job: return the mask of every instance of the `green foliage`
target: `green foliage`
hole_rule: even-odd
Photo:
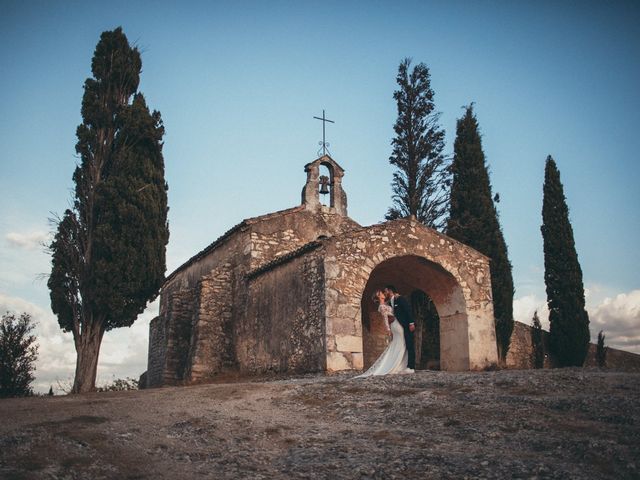
[[[393,206],[388,210],[386,218],[390,220],[414,215],[421,223],[433,228],[443,228],[447,211],[449,176],[447,159],[443,154],[445,132],[438,124],[439,114],[434,111],[434,93],[431,88],[429,70],[423,63],[417,64],[410,73],[411,59],[404,59],[400,64],[396,81],[400,88],[394,92],[398,114],[394,129],[396,135],[392,141],[393,150],[389,160],[391,164],[397,168],[393,175],[392,185],[393,195]]]
[[[67,209],[62,219],[58,221],[58,228],[50,248],[52,259],[52,269],[48,282],[52,310],[57,316],[60,327],[66,332],[74,331],[74,338],[83,317],[82,306],[80,295],[80,281],[82,261],[80,248],[79,229],[76,213]]]
[[[162,284],[165,270],[165,246],[168,242],[166,186],[164,180],[164,169],[161,140],[164,130],[158,113],[150,114],[142,95],[137,93],[130,107],[122,111],[120,118],[122,123],[116,138],[114,158],[103,180],[97,188],[95,214],[97,219],[94,240],[94,289],[93,296],[97,310],[108,313],[105,319],[106,330],[123,326],[129,326],[144,309],[148,300],[155,298]]]
[[[98,392],[116,391],[125,391],[138,390],[138,380],[128,377],[124,379],[116,379],[109,383],[99,387],[97,389]]]
[[[544,348],[542,334],[542,329],[540,321],[536,310],[533,317],[532,340],[533,358],[534,368],[538,369],[543,368],[544,364]]]
[[[544,246],[545,279],[550,326],[550,349],[558,366],[582,366],[588,351],[589,337],[589,319],[586,311],[582,273],[575,247],[573,232],[559,172],[553,157],[549,156],[546,160],[542,215],[543,221],[541,228]]]
[[[604,343],[605,339],[605,335],[601,329],[598,335],[596,349],[596,362],[599,367],[604,368],[606,365],[606,357],[608,349]]]
[[[35,363],[37,359],[38,349],[36,338],[32,333],[35,327],[30,316],[24,313],[17,317],[9,312],[2,316],[0,323],[0,398],[26,396],[33,395],[33,391],[30,385],[34,379]]]
[[[514,289],[511,264],[508,258],[507,246],[499,222],[498,213],[494,203],[490,181],[478,127],[478,123],[473,111],[473,104],[466,108],[465,114],[457,123],[456,139],[454,145],[454,158],[451,165],[452,179],[450,199],[450,214],[447,224],[447,234],[453,238],[474,248],[491,259],[490,269],[497,341],[501,359],[506,359],[513,329],[513,301]]]
[[[76,372],[76,385],[83,366],[89,365],[88,381],[92,390],[95,380],[95,366],[103,332],[132,324],[148,303],[155,298],[164,279],[165,266],[165,250],[169,234],[167,220],[167,186],[164,180],[164,162],[162,154],[162,140],[164,129],[159,111],[150,112],[142,94],[136,93],[142,64],[138,50],[130,46],[121,28],[102,33],[92,61],[93,78],[86,79],[82,107],[83,124],[78,125],[76,150],[81,160],[74,173],[75,193],[73,208],[66,211],[58,223],[57,231],[50,247],[52,255],[52,269],[48,284],[52,308],[63,330],[73,332],[79,363]]]

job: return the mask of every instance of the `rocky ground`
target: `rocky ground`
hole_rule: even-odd
[[[0,400],[0,479],[96,479],[253,478],[385,479],[400,478],[516,478],[563,479],[640,478],[640,374],[592,369],[559,369],[554,370],[451,373],[424,371],[411,375],[352,380],[353,375],[315,376],[127,392],[98,393],[89,395]]]

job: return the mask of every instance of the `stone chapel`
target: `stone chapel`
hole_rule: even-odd
[[[371,365],[386,346],[381,319],[371,298],[373,291],[390,283],[411,300],[416,318],[417,368],[438,368],[449,371],[480,370],[498,363],[488,258],[471,248],[409,218],[363,227],[347,216],[347,197],[342,187],[344,170],[327,154],[304,166],[306,177],[300,206],[243,220],[168,276],[161,290],[159,315],[150,323],[147,386],[177,385],[205,381],[223,373],[306,372],[361,370]],[[327,194],[327,206],[319,198]],[[329,175],[320,175],[322,168]]]

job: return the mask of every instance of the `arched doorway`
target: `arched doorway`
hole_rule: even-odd
[[[319,175],[318,179],[319,185],[320,203],[325,206],[332,207],[335,205],[333,186],[333,169],[331,165],[325,162],[324,162],[319,165],[318,171]]]
[[[364,369],[368,368],[386,347],[386,341],[382,321],[371,298],[375,290],[389,284],[394,285],[403,296],[412,301],[413,313],[421,315],[416,320],[419,331],[415,336],[420,342],[416,350],[420,352],[420,357],[416,357],[416,368],[438,367],[447,370],[467,370],[469,365],[468,321],[462,289],[453,276],[440,265],[421,257],[413,255],[405,255],[391,258],[380,263],[371,272],[361,299],[363,355]],[[437,343],[434,338],[429,339],[427,335],[437,335]],[[433,324],[437,317],[437,329]],[[433,352],[436,347],[439,352]]]
[[[413,317],[416,323],[415,337],[416,369],[423,370],[429,369],[434,370],[439,370],[440,366],[440,322],[438,312],[433,301],[426,292],[418,289],[413,291],[409,297],[412,310]]]
[[[440,370],[440,322],[438,312],[431,298],[423,290],[415,289],[408,298],[411,304],[413,317],[416,323],[415,337],[416,369],[423,370],[429,369],[434,370]],[[375,309],[375,304],[363,318],[363,361],[365,370],[374,362],[386,347],[388,341],[382,318]],[[363,304],[362,312],[367,311]]]

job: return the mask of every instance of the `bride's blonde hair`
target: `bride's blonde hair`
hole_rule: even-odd
[[[376,289],[372,295],[371,300],[376,304],[379,304],[378,293],[380,293],[384,291],[381,289]]]

